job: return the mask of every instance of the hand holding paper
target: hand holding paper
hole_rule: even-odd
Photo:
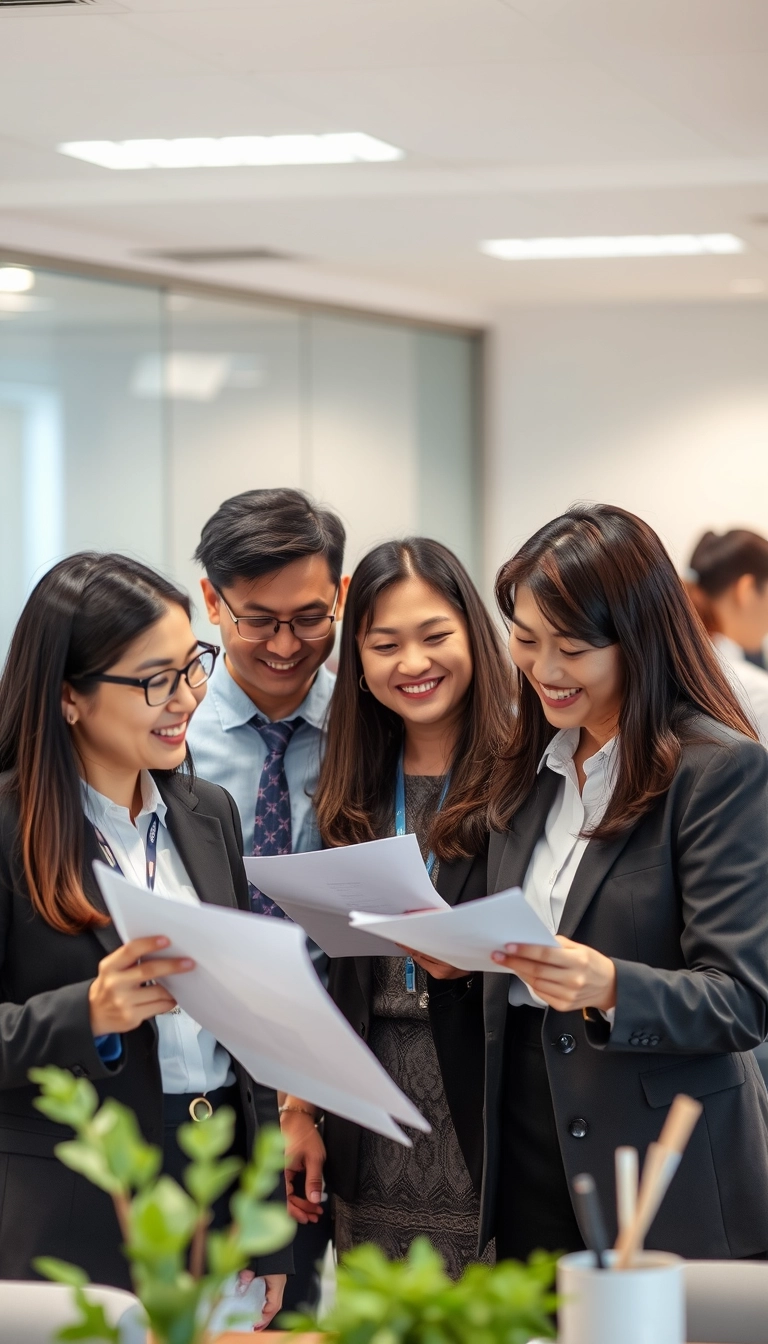
[[[557,947],[557,941],[526,902],[519,887],[480,900],[469,902],[454,908],[396,917],[384,917],[356,911],[349,917],[352,927],[432,957],[465,971],[481,971],[508,973],[507,968],[492,961],[492,954],[511,942]]]
[[[410,1100],[405,1097],[327,995],[311,965],[302,928],[284,921],[208,904],[198,906],[159,896],[130,882],[98,862],[93,867],[110,914],[122,939],[164,935],[171,941],[166,955],[192,957],[196,969],[172,978],[169,986],[180,1007],[216,1037],[256,1081],[302,1098],[404,1144],[410,1143],[394,1119],[427,1133],[430,1127]]]

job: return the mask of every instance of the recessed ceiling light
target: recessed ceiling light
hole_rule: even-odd
[[[23,293],[33,288],[35,283],[34,272],[26,268],[15,266],[0,266],[0,293],[13,294]]]
[[[403,151],[381,140],[360,132],[259,136],[208,137],[111,141],[66,142],[58,146],[59,152],[103,167],[118,170],[184,168],[304,165],[394,161],[403,157]]]
[[[493,257],[509,260],[607,259],[612,258],[683,256],[741,253],[744,249],[744,242],[733,234],[638,235],[501,239],[485,241],[480,244],[480,250]]]

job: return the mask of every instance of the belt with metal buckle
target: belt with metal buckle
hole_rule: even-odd
[[[214,1109],[209,1099],[206,1096],[202,1095],[193,1099],[189,1105],[189,1113],[193,1121],[198,1122],[206,1120],[212,1116]],[[202,1108],[199,1113],[197,1108]]]

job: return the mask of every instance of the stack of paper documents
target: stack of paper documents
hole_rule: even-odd
[[[408,948],[435,958],[462,970],[511,973],[490,959],[492,952],[502,950],[507,942],[557,946],[556,940],[525,900],[519,887],[483,899],[465,903],[455,908],[400,917],[383,917],[355,911],[351,917],[353,927],[375,935],[386,942],[393,941]]]
[[[415,835],[400,836],[328,850],[269,857],[244,857],[248,880],[273,901],[331,957],[403,955],[400,948],[349,925],[352,910],[378,915],[400,915],[424,909],[450,910],[436,892],[427,873]]]
[[[197,906],[159,896],[126,880],[99,862],[93,867],[112,918],[122,940],[165,935],[171,944],[164,956],[191,956],[197,968],[164,981],[182,1009],[214,1035],[258,1082],[288,1092],[404,1144],[411,1145],[395,1120],[427,1133],[430,1125],[398,1088],[327,995],[311,965],[301,927],[281,920],[208,904]]]

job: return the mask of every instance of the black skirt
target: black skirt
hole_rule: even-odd
[[[497,1208],[496,1245],[497,1259],[526,1260],[534,1249],[567,1252],[585,1249],[573,1210],[559,1144],[541,1037],[543,1010],[525,1006],[509,1008],[506,1027],[501,1127],[502,1149]]]

